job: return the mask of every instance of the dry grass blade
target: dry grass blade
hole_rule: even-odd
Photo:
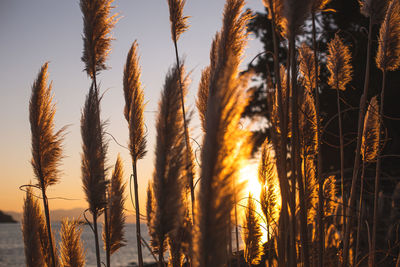
[[[32,92],[29,109],[30,113],[29,115],[31,127],[32,139],[32,158],[31,163],[33,167],[35,176],[37,177],[39,187],[45,189],[49,186],[55,184],[59,179],[59,171],[58,169],[60,160],[62,157],[62,145],[64,128],[57,132],[54,132],[54,117],[56,109],[54,104],[52,102],[53,97],[51,91],[51,84],[47,87],[47,82],[48,76],[47,72],[48,68],[48,63],[45,63],[42,67],[32,87]]]
[[[247,207],[246,207],[243,233],[243,240],[245,245],[244,252],[244,257],[247,264],[252,265],[256,265],[260,262],[262,254],[262,250],[261,241],[262,233],[261,231],[258,217],[256,216],[254,199],[253,201],[251,194],[249,194]]]
[[[187,22],[188,18],[187,16],[183,16],[183,11],[186,0],[168,0],[169,10],[170,14],[171,30],[173,41],[176,42],[179,38],[182,33],[186,31],[188,27]]]
[[[375,24],[380,24],[384,18],[388,6],[389,0],[359,0],[360,8],[360,10],[363,15],[367,17],[372,17],[372,23]]]
[[[367,112],[364,119],[364,126],[362,142],[361,147],[361,153],[362,157],[365,162],[372,162],[376,160],[379,145],[378,140],[379,130],[380,126],[379,121],[379,106],[376,95],[371,100],[371,101],[368,107]]]
[[[112,254],[122,247],[126,245],[126,241],[124,235],[125,219],[124,208],[125,198],[124,194],[126,186],[123,182],[123,166],[122,161],[119,155],[118,155],[112,175],[111,180],[111,186],[109,192],[109,222],[110,248],[110,253]],[[103,231],[103,238],[105,241],[104,235]]]
[[[241,0],[227,0],[225,6],[222,30],[219,35],[216,49],[218,57],[215,63],[215,69],[210,76],[210,85],[207,103],[206,124],[206,133],[204,137],[201,160],[202,164],[199,197],[195,230],[194,253],[194,266],[224,266],[227,262],[227,256],[228,238],[229,220],[238,186],[232,190],[242,158],[247,151],[246,135],[239,127],[240,116],[246,103],[244,88],[244,80],[238,78],[238,68],[247,38],[246,27],[247,21],[250,17],[249,13],[241,13],[245,2]]]
[[[32,267],[43,266],[45,265],[44,256],[42,253],[42,250],[39,232],[40,232],[40,229],[44,227],[44,220],[39,203],[32,194],[32,189],[28,186],[24,202],[22,224],[22,232],[24,244],[25,257],[26,267]]]
[[[80,0],[80,7],[83,14],[83,33],[84,31],[83,38],[84,45],[83,54],[81,59],[85,64],[85,70],[89,76],[93,78],[96,73],[107,68],[105,62],[110,51],[112,38],[110,35],[112,29],[117,21],[116,17],[117,14],[110,16],[110,12],[113,7],[112,6],[113,0]]]
[[[146,144],[143,111],[144,113],[144,93],[141,85],[140,78],[141,72],[138,61],[137,48],[138,46],[136,40],[132,45],[128,54],[124,70],[124,77],[123,81],[124,87],[125,104],[124,115],[129,124],[129,135],[130,139],[129,146],[132,158],[136,160],[143,158],[146,153]]]
[[[60,260],[62,266],[75,267],[81,267],[85,266],[85,254],[81,239],[82,230],[79,226],[79,222],[75,220],[71,221],[67,219],[63,219],[61,225],[60,234],[61,238],[60,247]]]
[[[376,57],[376,61],[378,68],[384,71],[393,71],[397,69],[400,65],[400,4],[398,0],[391,1],[387,10],[385,18],[381,26],[380,30],[378,51]]]
[[[92,214],[96,214],[102,210],[105,205],[105,193],[106,187],[105,174],[106,170],[105,165],[107,145],[104,139],[104,124],[100,119],[100,100],[97,91],[95,91],[92,85],[86,98],[85,105],[82,114],[81,121],[82,149],[83,147],[82,160],[82,168],[81,166],[83,187],[89,205],[89,209]]]
[[[315,80],[317,76],[315,68],[314,52],[313,51],[307,44],[303,42],[299,50],[298,63],[299,61],[299,71],[303,77],[302,81],[304,86],[310,91],[315,87]]]
[[[183,119],[181,105],[179,79],[179,72],[176,66],[167,75],[159,106],[159,111],[156,123],[157,135],[156,141],[155,162],[155,171],[153,177],[154,211],[154,215],[151,221],[151,230],[157,239],[152,240],[153,248],[159,255],[159,261],[162,262],[165,248],[167,235],[182,220],[183,210],[181,201],[182,183],[184,172],[185,161],[183,153],[185,145],[183,127]],[[186,91],[186,79],[181,79],[185,82],[183,84],[184,94]],[[181,74],[183,77],[183,68]]]
[[[329,71],[330,75],[328,82],[332,89],[341,90],[345,90],[347,84],[351,81],[352,77],[353,69],[350,63],[351,59],[351,54],[348,46],[345,45],[339,35],[335,33],[335,36],[328,44],[327,67]]]

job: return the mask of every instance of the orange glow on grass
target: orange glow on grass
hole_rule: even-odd
[[[246,165],[243,166],[239,172],[239,181],[243,189],[240,195],[238,206],[239,216],[239,224],[242,224],[244,220],[248,197],[250,192],[251,194],[256,206],[256,213],[259,219],[260,225],[261,230],[263,234],[262,239],[263,244],[268,240],[268,232],[265,217],[262,211],[260,201],[260,197],[262,186],[258,179],[258,162],[253,161],[249,161]],[[276,209],[277,218],[281,207],[281,202],[279,189],[279,185],[277,183],[275,186],[275,193],[277,197],[277,204]]]

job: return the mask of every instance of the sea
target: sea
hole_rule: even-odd
[[[25,266],[25,262],[24,247],[20,223],[0,223],[0,267],[20,267]],[[112,266],[119,267],[130,267],[137,266],[137,254],[136,231],[136,224],[126,224],[125,231],[126,246],[121,248],[111,256],[111,260]],[[85,249],[86,261],[86,266],[91,267],[96,267],[96,259],[94,243],[94,235],[89,225],[82,225],[83,228],[81,238]],[[143,261],[146,263],[150,263],[155,262],[154,258],[146,247],[142,248],[143,254]],[[60,229],[60,223],[52,223],[52,229],[55,234],[56,244],[59,245],[60,239],[59,231]],[[141,225],[141,232],[144,239],[149,243],[149,237],[146,225]],[[103,249],[101,247],[101,258],[104,263],[105,261],[105,254]],[[100,232],[101,234],[101,224],[99,224]]]

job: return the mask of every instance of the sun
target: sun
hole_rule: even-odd
[[[258,162],[250,161],[240,169],[239,174],[239,181],[243,186],[244,189],[242,190],[241,195],[242,196],[239,200],[239,208],[240,212],[239,213],[240,223],[242,223],[245,217],[245,211],[249,194],[250,193],[255,202],[257,215],[258,215],[262,233],[263,233],[262,240],[263,243],[268,240],[268,233],[266,225],[260,203],[261,184],[259,183],[258,176]]]

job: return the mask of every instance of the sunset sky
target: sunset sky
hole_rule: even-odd
[[[22,211],[24,193],[17,188],[31,181],[35,183],[30,161],[30,127],[28,117],[28,110],[31,86],[42,64],[49,60],[49,79],[53,81],[53,90],[57,107],[55,119],[57,129],[69,124],[64,145],[65,157],[62,162],[60,183],[48,189],[48,196],[67,198],[74,200],[50,200],[50,209],[87,207],[82,188],[80,162],[81,147],[80,124],[81,111],[90,83],[81,60],[82,50],[82,17],[78,0],[1,0],[0,5],[0,101],[0,122],[1,126],[0,151],[0,211]],[[119,13],[121,18],[113,31],[112,51],[107,62],[110,69],[101,72],[99,77],[101,92],[105,92],[102,103],[102,118],[108,121],[107,132],[111,133],[122,145],[126,145],[128,137],[127,124],[123,115],[124,101],[122,87],[123,68],[128,50],[135,38],[138,42],[146,105],[145,113],[146,125],[148,129],[148,152],[145,158],[139,162],[139,186],[141,207],[143,211],[147,184],[153,173],[153,167],[155,139],[155,114],[166,73],[175,61],[175,57],[170,35],[169,13],[166,0],[124,0],[115,2],[114,13]],[[209,62],[209,50],[213,36],[220,29],[224,0],[188,0],[184,12],[189,17],[190,29],[182,35],[179,44],[180,53],[183,57],[188,71],[192,71],[187,103],[193,110],[201,71]],[[129,153],[125,148],[118,146],[110,137],[108,156],[108,165],[112,167],[119,152],[124,160],[126,182],[131,170]],[[256,40],[250,40],[243,66],[262,50],[261,44]],[[192,137],[201,142],[200,124],[196,113],[195,118],[192,123]],[[262,0],[248,0],[247,7],[257,10],[263,10]]]

